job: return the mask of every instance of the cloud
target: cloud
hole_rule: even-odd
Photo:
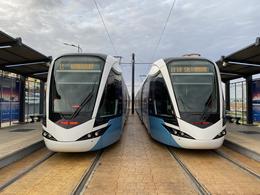
[[[217,1],[213,0],[177,0],[162,40],[156,54],[156,59],[163,57],[176,56],[191,52],[197,52],[210,59],[217,60],[222,55],[226,55],[235,51],[253,42],[259,34],[260,25],[259,21],[260,15],[260,3],[256,0],[246,1],[240,0],[232,0],[228,1],[222,0]],[[40,1],[30,0],[25,1],[15,0],[5,0],[0,2],[0,26],[2,30],[15,37],[22,37],[24,43],[47,55],[57,56],[69,52],[77,52],[76,48],[65,46],[64,42],[78,44],[83,48],[84,52],[102,52],[114,55],[115,54],[102,24],[101,20],[95,7],[93,1],[45,0]],[[136,60],[140,62],[151,62],[155,60],[152,57],[155,47],[172,3],[172,0],[146,0],[142,1],[130,0],[121,1],[97,0],[108,29],[119,55],[123,56],[123,61],[129,62],[131,57],[131,52],[136,52]],[[137,65],[136,70],[136,76],[138,84],[142,81],[139,76],[147,73],[150,65]],[[126,65],[122,68],[125,76],[125,80],[130,84],[130,74],[127,74],[132,68]]]

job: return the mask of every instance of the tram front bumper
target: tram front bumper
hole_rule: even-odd
[[[224,136],[217,139],[205,140],[196,140],[190,139],[174,136],[172,135],[173,138],[176,142],[181,148],[192,149],[216,149],[222,146],[224,140]]]
[[[100,138],[98,137],[99,138],[88,139],[90,140],[76,141],[68,141],[64,142],[60,141],[55,141],[48,139],[44,138],[44,141],[47,148],[52,151],[57,152],[83,152],[90,151],[97,143]]]

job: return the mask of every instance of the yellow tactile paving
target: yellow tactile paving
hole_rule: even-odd
[[[260,194],[260,180],[249,174],[243,170],[224,159],[212,151],[185,150],[174,149],[178,156],[181,160],[188,168],[197,179],[213,194],[247,194],[249,195]]]
[[[223,147],[220,148],[219,151],[224,153],[225,154],[226,154],[233,160],[239,163],[248,168],[256,173],[260,175],[260,163],[256,161],[253,159],[248,158],[248,157],[241,154],[230,149],[227,149],[229,148],[223,146]]]
[[[95,153],[58,153],[53,156],[49,159],[28,173],[16,182],[12,184],[2,191],[1,194],[31,194],[29,195],[38,194],[50,194],[55,195],[66,194],[70,194],[79,182],[84,172],[90,165],[95,156]]]
[[[24,170],[30,167],[36,162],[42,158],[43,156],[47,155],[50,151],[45,148],[39,150],[34,152],[30,155],[12,164],[1,169],[0,170],[0,185],[14,177],[18,174],[22,172]]]
[[[95,172],[84,194],[94,195],[92,194],[197,194],[187,177],[176,162],[169,154],[166,147],[154,141],[149,137],[137,116],[129,116],[125,129],[124,134],[120,142],[107,149],[102,156],[101,163]]]

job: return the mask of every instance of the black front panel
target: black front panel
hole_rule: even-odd
[[[57,59],[54,64],[51,78],[49,100],[49,116],[50,120],[61,126],[65,128],[70,128],[80,124],[91,119],[94,107],[105,62],[105,60],[99,57],[95,56],[71,55],[73,56],[64,56]]]
[[[172,61],[167,64],[178,107],[182,120],[183,120],[199,127],[203,128],[207,127],[220,120],[220,106],[219,89],[217,76],[214,64],[206,60],[198,60],[176,60]]]

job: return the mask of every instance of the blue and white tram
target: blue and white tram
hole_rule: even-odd
[[[59,57],[54,60],[50,67],[48,75],[46,95],[46,119],[43,124],[43,133],[44,141],[48,149],[59,152],[78,152],[99,150],[119,140],[121,135],[128,111],[127,104],[129,98],[127,89],[122,77],[122,75],[118,60],[111,56],[102,54],[67,54]]]
[[[224,109],[224,101],[219,70],[215,63],[201,57],[192,55],[193,56],[185,56],[178,58],[174,58],[160,59],[153,64],[147,77],[136,96],[136,110],[140,118],[146,127],[150,135],[156,140],[167,145],[181,148],[194,149],[214,149],[220,147],[223,143],[226,132]]]

